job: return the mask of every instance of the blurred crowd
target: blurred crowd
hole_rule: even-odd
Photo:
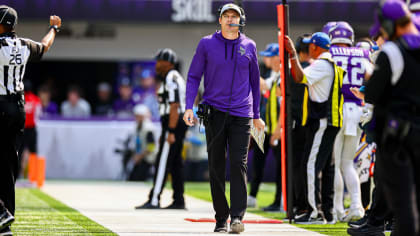
[[[153,67],[144,68],[140,65],[135,65],[131,67],[123,63],[119,65],[119,70],[113,84],[106,81],[99,82],[96,86],[96,95],[92,101],[87,100],[84,92],[85,86],[71,83],[67,88],[66,99],[60,104],[52,99],[55,87],[49,83],[41,84],[36,91],[29,83],[25,88],[25,93],[30,93],[38,97],[42,108],[40,114],[36,117],[54,117],[61,116],[67,118],[88,118],[92,116],[97,116],[122,119],[127,118],[134,118],[133,110],[135,105],[140,104],[145,104],[149,109],[154,121],[159,120],[158,101],[157,103],[155,73]]]

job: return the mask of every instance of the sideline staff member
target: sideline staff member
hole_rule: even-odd
[[[205,120],[207,144],[208,146],[210,181],[213,204],[216,214],[216,223],[215,232],[227,232],[226,222],[230,213],[231,219],[231,232],[240,233],[245,229],[242,221],[247,205],[247,181],[246,177],[247,167],[248,146],[250,140],[251,118],[255,127],[261,131],[264,131],[264,123],[259,118],[259,104],[260,100],[259,83],[259,72],[255,42],[239,32],[239,26],[243,25],[244,17],[243,9],[234,4],[225,4],[220,11],[219,22],[222,30],[202,38],[197,47],[188,75],[186,95],[186,111],[184,115],[184,120],[187,125],[193,126],[193,113],[192,108],[203,73],[204,75],[204,85],[203,104],[199,105],[210,115]],[[229,208],[225,195],[225,180],[226,150],[228,150],[230,159],[231,207]]]
[[[0,234],[5,235],[12,235],[9,225],[14,221],[15,203],[15,191],[14,186],[18,173],[18,160],[17,151],[22,142],[25,119],[23,91],[24,91],[23,79],[26,65],[29,61],[36,61],[41,59],[44,53],[48,51],[52,45],[56,34],[61,24],[61,19],[57,16],[50,16],[50,29],[40,43],[27,39],[17,37],[14,29],[17,23],[18,18],[17,13],[14,9],[1,4],[0,9],[0,131],[0,225]]]
[[[309,95],[307,87],[303,84],[292,81],[291,89],[292,93],[291,95],[292,103],[292,116],[293,120],[292,133],[293,163],[293,184],[294,200],[293,202],[296,209],[295,215],[301,215],[307,212],[308,206],[306,192],[306,179],[307,171],[306,164],[303,153],[305,142],[305,127],[302,123],[303,117],[304,97]],[[309,43],[304,43],[303,40],[312,36],[309,34],[305,34],[298,37],[295,44],[298,60],[303,69],[310,65],[312,60],[309,54]]]
[[[308,213],[295,219],[295,223],[304,224],[324,224],[326,219],[329,224],[334,223],[333,214],[334,178],[334,161],[332,157],[333,146],[336,135],[341,127],[342,99],[341,88],[343,71],[332,61],[331,55],[329,49],[331,43],[328,35],[322,32],[318,32],[313,34],[310,39],[304,39],[303,42],[310,43],[309,48],[309,54],[315,61],[303,70],[297,58],[297,54],[292,41],[289,37],[286,37],[286,49],[291,56],[291,70],[294,81],[298,83],[303,83],[308,86],[309,94],[309,105],[310,109],[309,118],[306,123],[306,141],[304,150],[305,160],[307,171],[307,191],[308,201],[310,208]],[[308,112],[304,110],[304,115]]]
[[[395,217],[395,231],[392,235],[419,235],[420,231],[419,226],[420,220],[419,215],[420,209],[418,204],[419,198],[420,138],[420,88],[419,84],[420,72],[420,34],[413,23],[412,16],[404,2],[396,0],[388,0],[381,6],[379,17],[380,21],[376,23],[372,31],[381,31],[385,37],[390,40],[384,44],[375,64],[375,70],[370,79],[366,82],[365,101],[374,105],[374,114],[376,123],[375,130],[375,135],[378,139],[378,155],[375,170],[379,176],[379,181],[383,181],[384,192],[388,203]],[[348,233],[352,235],[362,235],[356,231],[349,229]]]

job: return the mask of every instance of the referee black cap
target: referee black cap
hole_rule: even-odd
[[[17,23],[18,17],[16,10],[8,6],[4,5],[0,5],[0,24],[8,26],[12,28],[14,28]]]
[[[155,57],[156,60],[162,60],[170,62],[170,63],[175,65],[177,61],[177,56],[175,52],[172,49],[166,48],[162,49],[160,49],[157,53]]]

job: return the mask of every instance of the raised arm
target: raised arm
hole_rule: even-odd
[[[50,28],[48,32],[44,37],[41,42],[43,46],[43,51],[44,53],[48,51],[51,47],[54,41],[57,31],[61,26],[61,18],[58,16],[53,15],[51,16],[50,17]]]
[[[289,53],[290,57],[291,67],[291,71],[292,77],[296,83],[301,83],[301,80],[302,82],[304,76],[303,69],[300,64],[295,47],[294,48],[293,41],[287,36],[285,36],[285,48],[288,53]]]

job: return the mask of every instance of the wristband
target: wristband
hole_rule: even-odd
[[[57,34],[60,30],[60,29],[57,25],[53,25],[48,28],[50,29],[54,29]]]
[[[177,128],[172,128],[168,127],[168,132],[171,133],[175,133],[175,129]]]

